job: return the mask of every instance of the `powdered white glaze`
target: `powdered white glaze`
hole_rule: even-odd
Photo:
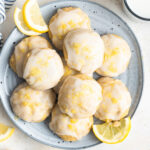
[[[20,78],[21,77],[23,76],[23,67],[24,59],[27,53],[28,52],[33,49],[38,48],[51,48],[51,46],[49,42],[43,37],[39,36],[33,36],[26,38],[21,41],[15,48],[14,52],[16,65],[15,68],[16,66],[16,72]]]
[[[32,88],[40,90],[45,90],[53,87],[56,86],[59,81],[63,75],[64,74],[64,70],[62,62],[60,57],[55,50],[50,49],[46,48],[48,49],[35,49],[31,51],[31,52],[27,54],[27,60],[25,64],[24,70],[23,77]]]
[[[51,90],[41,91],[35,90],[31,88],[25,83],[21,84],[20,84],[14,91],[11,97],[10,102],[11,100],[11,105],[14,112],[18,117],[26,121],[31,122],[40,122],[44,120],[48,117],[50,113],[52,108],[53,108],[55,101],[55,95],[53,91]]]
[[[99,118],[101,120],[119,120],[127,115],[131,104],[131,98],[130,94],[128,90],[124,84],[121,80],[109,78],[108,77],[104,77],[98,80],[99,83],[102,87],[102,91],[103,99],[98,108],[96,114],[95,112],[95,117]]]
[[[101,39],[100,35],[95,32],[91,30],[83,29],[77,29],[69,32],[66,36],[64,40],[64,50],[66,54],[66,59],[68,66],[81,72],[82,73],[88,74],[92,73],[102,65],[104,53],[104,45],[102,40]]]
[[[49,125],[50,129],[59,136],[64,135],[66,135],[74,137],[78,140],[82,138],[84,136],[88,134],[90,130],[93,123],[93,118],[92,116],[87,118],[77,119],[70,118],[70,117],[62,113],[59,108],[58,105],[56,105],[52,112],[52,116],[51,121]]]
[[[102,65],[96,72],[101,75],[106,76],[115,77],[119,75],[124,72],[127,68],[131,57],[131,53],[130,48],[125,40],[120,37],[120,36],[113,34],[102,35],[102,39],[104,43],[105,49],[104,56],[104,60]]]
[[[52,40],[54,44],[58,49],[62,49],[63,47],[63,40],[66,34],[67,33],[72,30],[78,28],[84,28],[89,29],[90,27],[90,21],[87,15],[79,8],[72,8],[71,10],[67,11],[66,11],[62,9],[58,9],[56,18],[51,22],[50,20],[49,29],[52,35]]]
[[[67,65],[63,57],[62,60],[64,68],[64,74],[57,85],[54,87],[55,92],[58,94],[61,86],[62,86],[62,85],[64,81],[68,76],[73,75],[78,73],[76,70],[72,69],[69,67]]]
[[[58,99],[58,104],[61,111],[71,117],[76,118],[81,118],[88,117],[92,115],[96,112],[96,110],[102,99],[101,88],[99,84],[93,79],[84,79],[86,80],[81,79],[75,75],[76,76],[69,76],[64,82],[60,89]]]

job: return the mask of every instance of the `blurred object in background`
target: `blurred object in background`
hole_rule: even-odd
[[[5,21],[6,17],[5,10],[8,10],[10,7],[11,9],[11,7],[14,3],[16,0],[0,0],[0,24],[1,24]],[[0,33],[0,50],[2,48],[3,44],[3,40],[2,33]]]
[[[150,21],[150,0],[122,0],[123,7],[125,12],[132,20],[137,21]]]
[[[6,18],[5,11],[5,9],[4,0],[0,0],[0,24],[2,24]]]
[[[11,9],[11,7],[15,2],[17,0],[4,0],[6,12],[10,7]]]
[[[0,33],[0,50],[2,48],[3,44],[3,40],[2,33]]]

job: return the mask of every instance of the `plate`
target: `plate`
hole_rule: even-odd
[[[51,2],[40,8],[47,23],[49,22],[49,20],[56,11],[59,8],[71,6],[75,7],[79,7],[88,14],[91,20],[92,28],[100,34],[113,33],[117,34],[123,37],[127,41],[130,46],[132,53],[132,57],[127,71],[118,77],[120,79],[125,83],[129,90],[131,94],[132,98],[132,103],[129,114],[132,117],[137,107],[140,100],[141,95],[143,86],[143,72],[142,61],[141,57],[140,48],[136,38],[131,30],[125,22],[119,17],[111,11],[96,3],[92,2],[77,0],[63,0],[59,1]],[[10,56],[14,49],[14,47],[19,41],[25,37],[22,33],[19,32],[17,28],[15,28],[10,35],[4,45],[0,55],[0,95],[2,104],[5,110],[12,121],[17,127],[29,136],[38,141],[47,145],[59,148],[68,149],[77,149],[90,147],[101,143],[97,140],[93,133],[91,132],[86,136],[80,140],[76,142],[66,142],[62,140],[50,131],[48,127],[49,117],[45,122],[39,123],[28,123],[16,118],[10,106],[10,96],[13,90],[22,80],[18,78],[14,72],[10,69],[9,64],[9,60]],[[42,36],[44,36],[48,38],[46,34]]]

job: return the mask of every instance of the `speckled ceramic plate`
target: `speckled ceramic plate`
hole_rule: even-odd
[[[92,25],[93,29],[97,31],[100,34],[111,33],[115,33],[123,37],[127,41],[131,48],[132,53],[132,57],[128,68],[125,73],[124,73],[118,77],[120,79],[126,84],[131,94],[132,98],[132,103],[129,115],[132,117],[136,109],[140,100],[143,84],[143,72],[142,63],[139,45],[132,31],[122,19],[112,12],[98,4],[92,2],[77,0],[60,0],[62,1],[57,1],[49,3],[41,8],[42,13],[47,23],[51,17],[56,11],[58,8],[70,6],[79,7],[88,14],[91,20]],[[45,122],[39,123],[28,123],[21,120],[20,119],[16,119],[11,109],[9,101],[10,101],[10,97],[11,93],[18,83],[22,82],[10,68],[9,65],[9,58],[14,49],[14,47],[19,41],[25,37],[22,33],[21,33],[15,28],[10,35],[7,40],[1,52],[0,59],[0,93],[1,101],[5,110],[10,118],[18,128],[31,137],[36,140],[45,144],[55,147],[67,149],[76,149],[90,147],[101,143],[99,142],[91,131],[86,137],[81,140],[76,142],[65,142],[51,132],[48,127],[49,117]],[[46,34],[42,36],[47,36]]]

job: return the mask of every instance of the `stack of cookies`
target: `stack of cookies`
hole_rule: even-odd
[[[44,37],[38,36],[27,37],[20,42],[16,47],[10,59],[10,66],[18,76],[25,79],[25,82],[18,86],[14,91],[11,97],[11,105],[14,112],[19,118],[29,122],[40,122],[46,119],[52,113],[49,125],[50,129],[65,141],[75,141],[80,139],[84,136],[88,134],[93,124],[93,116],[104,121],[113,121],[121,119],[127,115],[131,104],[131,97],[125,85],[120,80],[111,78],[116,77],[122,73],[127,69],[131,55],[130,49],[126,41],[119,36],[114,34],[108,34],[101,36],[99,34],[92,30],[89,17],[80,8],[66,7],[58,10],[56,14],[50,19],[49,26],[49,36],[55,48],[59,51],[63,51],[63,57],[60,56],[52,46]],[[103,76],[97,82],[93,77],[94,72]],[[56,94],[58,94],[58,100],[56,100]]]

